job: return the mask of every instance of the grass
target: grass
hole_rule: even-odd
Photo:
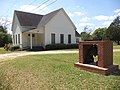
[[[115,45],[117,46],[113,46],[113,49],[120,49],[120,45]]]
[[[120,77],[119,75],[115,75],[105,76],[94,73],[89,72],[85,71],[79,69],[74,67],[74,63],[78,61],[78,54],[58,54],[54,55],[36,55],[20,57],[15,59],[14,60],[5,62],[0,65],[0,90],[119,90],[120,88]],[[120,52],[115,52],[114,55],[114,62],[120,65],[120,59],[119,61],[120,56]]]
[[[0,48],[0,54],[10,53],[12,51],[7,51],[3,48]]]

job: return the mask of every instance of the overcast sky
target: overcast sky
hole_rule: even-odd
[[[120,15],[120,0],[0,0],[0,19],[1,17],[0,21],[4,22],[4,19],[6,19],[10,22],[7,23],[11,23],[12,21],[14,10],[17,10],[29,12],[41,14],[46,14],[52,11],[56,10],[60,8],[64,8],[64,9],[67,13],[77,28],[77,30],[79,33],[83,31],[85,26],[89,26],[87,27],[92,29],[90,30],[95,30],[97,28],[108,27],[112,21],[113,21],[116,16]],[[11,25],[10,27],[9,25],[9,33],[10,31]],[[53,3],[53,4],[50,3],[54,2]],[[37,7],[39,8],[35,9]],[[37,6],[41,6],[39,7]],[[43,4],[44,3],[46,4]],[[49,5],[50,4],[52,5]],[[47,8],[44,8],[45,7]]]

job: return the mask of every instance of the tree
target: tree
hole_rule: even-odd
[[[115,18],[106,31],[107,38],[116,42],[117,42],[118,45],[120,45],[120,16],[119,16]]]
[[[83,30],[83,33],[82,31],[80,35],[82,40],[85,41],[91,41],[92,39],[91,32],[93,31],[88,27],[90,26],[86,25]]]
[[[7,33],[7,28],[2,26],[0,26],[0,47],[3,47],[4,45],[12,42],[11,35]]]
[[[93,36],[93,40],[105,40],[106,38],[106,32],[107,28],[99,28],[97,29],[96,29],[92,35]]]
[[[92,39],[92,35],[91,37],[90,33],[85,32],[81,32],[81,39],[84,41],[91,41]]]
[[[0,27],[0,32],[7,33],[7,28],[4,26],[5,27],[1,26]]]
[[[6,33],[0,32],[0,47],[2,47],[6,44],[4,43],[7,43],[7,40],[8,38]]]

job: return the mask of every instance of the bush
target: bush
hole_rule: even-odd
[[[66,49],[71,49],[78,48],[78,44],[49,44],[45,46],[45,49],[48,50],[53,50]]]
[[[41,46],[33,46],[31,50],[30,48],[29,51],[43,51],[45,49]]]
[[[73,49],[78,48],[78,44],[69,44],[67,45],[68,49]]]
[[[19,50],[20,48],[20,46],[13,46],[9,49],[12,51],[15,50]]]

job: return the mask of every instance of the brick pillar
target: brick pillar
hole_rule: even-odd
[[[84,54],[83,44],[81,43],[79,43],[79,63],[84,63],[84,59],[85,55]]]
[[[104,67],[109,67],[107,66],[113,65],[113,43],[109,41],[110,42],[104,42],[104,58],[103,56],[104,60]]]
[[[98,46],[98,67],[105,67],[104,64],[104,52],[103,43],[99,43]]]

